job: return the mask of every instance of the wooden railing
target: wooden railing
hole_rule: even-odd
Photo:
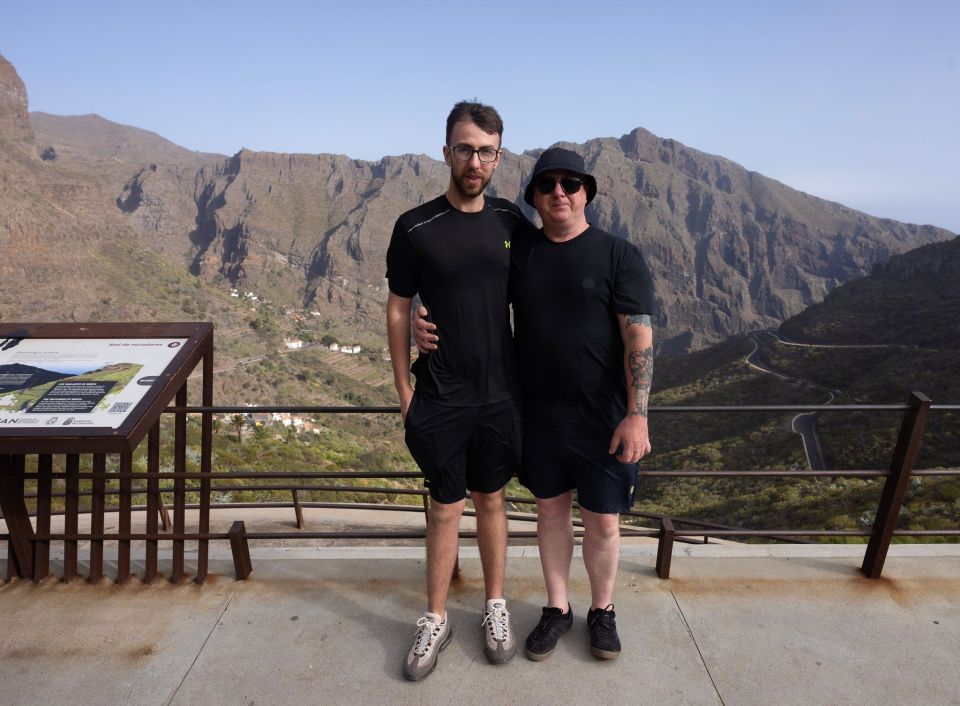
[[[184,543],[197,541],[197,582],[205,581],[209,541],[230,541],[237,578],[246,578],[252,569],[247,542],[262,539],[413,539],[425,537],[426,529],[325,531],[303,530],[303,508],[341,508],[428,512],[427,494],[422,489],[344,484],[357,479],[386,481],[421,478],[416,471],[360,471],[338,472],[296,471],[187,471],[185,421],[187,415],[271,412],[310,414],[397,414],[396,407],[328,407],[272,406],[268,407],[186,406],[184,396],[178,395],[177,406],[165,410],[176,418],[173,473],[159,470],[160,423],[148,435],[146,472],[133,471],[132,454],[121,454],[119,471],[107,471],[105,454],[92,454],[91,471],[81,471],[79,454],[66,454],[62,472],[54,472],[52,454],[38,454],[36,472],[26,472],[24,456],[0,455],[0,470],[7,490],[24,491],[26,481],[36,481],[36,492],[24,494],[35,505],[31,571],[18,574],[38,581],[49,575],[51,542],[63,543],[63,580],[78,577],[78,541],[89,541],[89,581],[102,577],[104,542],[117,542],[118,553],[116,581],[123,582],[131,575],[130,547],[132,541],[145,541],[144,581],[157,577],[160,543],[171,543],[171,581],[185,578]],[[903,412],[899,435],[887,470],[830,470],[708,471],[640,470],[640,478],[803,478],[828,477],[885,478],[872,528],[860,530],[797,529],[743,529],[661,514],[630,512],[624,516],[654,522],[657,527],[622,526],[621,535],[656,537],[659,541],[656,569],[661,579],[669,577],[674,542],[702,538],[750,537],[799,542],[804,538],[861,537],[867,540],[861,571],[870,578],[880,577],[890,544],[895,537],[959,537],[960,528],[929,530],[896,529],[909,479],[920,476],[960,476],[960,470],[913,470],[930,411],[960,411],[960,405],[933,405],[923,394],[913,393],[905,405],[888,405],[652,407],[650,414],[774,412]],[[236,521],[228,532],[186,531],[186,509],[194,508],[209,519],[210,510],[249,507],[290,507],[297,517],[297,531],[247,531],[244,522]],[[421,497],[420,505],[386,505],[367,503],[303,502],[299,493],[315,491]],[[211,494],[236,491],[289,491],[291,502],[237,503],[211,503]],[[64,532],[51,532],[53,498],[64,498]],[[131,514],[137,510],[146,511],[145,532],[131,532]],[[104,519],[107,513],[119,513],[119,531],[106,533]],[[536,522],[533,514],[510,511],[509,519]],[[80,515],[90,513],[90,532],[78,532]],[[508,497],[507,502],[515,506],[534,503],[530,498]],[[510,537],[536,537],[536,531],[511,530]],[[65,492],[53,493],[53,479],[63,479]],[[8,578],[19,573],[8,557]],[[116,507],[108,507],[106,497],[118,498]],[[87,480],[91,489],[81,492],[81,480]],[[461,531],[461,538],[475,537],[475,532]],[[86,496],[91,500],[82,510],[80,500]],[[237,481],[253,481],[258,485],[237,485]],[[172,497],[172,517],[165,501]],[[134,498],[145,498],[147,502],[134,505]],[[188,504],[188,496],[196,496],[198,502]],[[10,534],[0,534],[0,539],[13,540]]]

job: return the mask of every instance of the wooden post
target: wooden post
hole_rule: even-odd
[[[906,490],[921,443],[923,432],[931,401],[924,395],[918,392],[912,392],[908,401],[910,409],[905,413],[891,461],[888,475],[884,486],[873,526],[872,535],[867,546],[861,571],[870,578],[879,578],[897,522]]]
[[[123,452],[120,456],[120,465],[118,523],[118,532],[121,536],[130,534],[132,526],[132,479],[130,475],[132,471],[132,454]],[[130,575],[131,559],[131,542],[128,538],[118,540],[117,583],[121,584],[127,581]]]
[[[64,541],[64,560],[63,581],[68,582],[77,576],[77,563],[78,541],[69,537],[74,537],[78,534],[79,494],[79,454],[67,454],[65,469],[66,474],[65,503],[65,514],[64,523],[65,535],[69,538]]]
[[[50,535],[51,526],[52,486],[52,454],[40,454],[38,458],[38,469],[36,515],[36,532],[40,535]],[[50,540],[37,540],[34,545],[34,568],[33,573],[34,581],[39,582],[49,575]]]
[[[292,497],[292,501],[295,509],[296,525],[298,529],[303,529],[304,525],[303,514],[303,510],[300,504],[297,489],[291,489]]]
[[[33,578],[33,549],[32,545],[34,533],[23,498],[24,490],[25,457],[19,453],[15,455],[0,455],[0,508],[3,512],[9,535],[7,577]]]
[[[91,534],[94,538],[90,542],[90,565],[88,577],[89,582],[98,581],[103,575],[103,540],[95,537],[102,537],[105,529],[105,499],[106,477],[106,454],[93,454],[92,468],[94,475],[91,485]]]
[[[175,536],[182,536],[185,531],[185,496],[186,490],[184,477],[186,462],[186,415],[179,411],[175,416],[174,445],[174,526],[173,531]],[[172,539],[172,558],[171,581],[177,583],[182,579],[184,572],[184,551],[185,547],[183,539]],[[187,406],[187,383],[185,382],[176,394],[176,407],[183,407]]]
[[[209,534],[210,524],[210,475],[212,468],[212,414],[204,411],[201,415],[201,450],[200,471],[203,476],[200,482],[200,501],[198,525],[201,536]],[[206,407],[213,404],[214,353],[211,334],[211,346],[203,358],[202,405]],[[209,540],[202,538],[198,542],[197,567],[196,582],[203,584],[208,572],[208,554]]]
[[[658,545],[658,552],[656,562],[656,571],[659,578],[664,579],[669,579],[675,531],[672,521],[669,517],[662,517]]]
[[[236,580],[245,580],[252,572],[252,565],[250,557],[249,548],[245,530],[244,521],[239,520],[234,521],[229,532],[229,538],[234,561]]]
[[[148,475],[147,486],[146,533],[148,537],[146,541],[144,582],[149,583],[156,577],[158,570],[158,525],[159,513],[158,509],[159,501],[159,479],[160,435],[160,421],[158,420],[150,430],[148,434],[147,455],[147,471]]]

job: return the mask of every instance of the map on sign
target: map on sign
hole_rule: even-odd
[[[8,339],[0,349],[0,428],[29,428],[57,426],[118,428],[155,383],[188,339],[182,338],[103,339]]]

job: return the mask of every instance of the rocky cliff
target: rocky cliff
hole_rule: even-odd
[[[774,326],[822,298],[837,285],[862,276],[895,253],[951,236],[942,229],[878,219],[792,189],[723,158],[708,155],[639,129],[619,139],[599,139],[571,147],[581,152],[598,180],[600,194],[587,211],[590,222],[641,245],[656,277],[658,342],[662,350],[679,353],[752,328]],[[142,172],[125,186],[124,208],[141,228],[163,219],[165,210],[187,213],[191,199],[196,203],[196,225],[166,217],[168,226],[190,234],[192,272],[294,299],[297,306],[308,307],[319,298],[339,305],[360,322],[382,325],[384,255],[397,214],[444,191],[448,174],[442,162],[417,154],[366,162],[339,156],[260,153],[243,150],[233,157],[200,170],[193,186],[171,172],[172,168]],[[489,192],[522,204],[521,192],[539,152],[505,154]],[[168,192],[175,181],[184,187],[176,197]]]
[[[875,264],[918,245],[943,239],[951,235],[941,229],[882,220],[795,190],[723,158],[698,152],[672,140],[663,140],[640,128],[619,139],[592,140],[580,148],[597,177],[601,195],[592,205],[591,221],[641,244],[657,276],[657,294],[661,305],[659,324],[670,350],[681,350],[713,342],[752,328],[773,326],[819,300],[839,284],[867,274]]]
[[[0,164],[17,173],[0,196],[0,244],[15,256],[0,264],[9,286],[21,288],[49,256],[42,278],[68,272],[70,284],[80,287],[88,251],[108,239],[121,237],[153,252],[175,270],[213,287],[250,290],[291,311],[313,309],[369,331],[383,331],[385,253],[396,215],[444,191],[448,177],[444,163],[423,155],[390,156],[374,162],[333,155],[281,154],[242,150],[230,158],[186,151],[156,135],[91,116],[67,118],[38,114],[25,121],[26,91],[10,64],[0,62],[0,139],[20,147],[18,162],[0,155]],[[864,275],[894,254],[953,235],[937,228],[878,219],[792,189],[737,164],[638,129],[618,139],[604,137],[576,146],[597,178],[600,194],[588,210],[589,221],[641,246],[656,278],[658,347],[667,353],[691,350],[751,328],[775,326],[826,295],[838,285]],[[505,153],[488,192],[515,201],[533,218],[520,196],[539,151]],[[76,268],[60,265],[65,238],[75,248]],[[46,298],[47,318],[65,318],[61,301]],[[106,300],[116,299],[102,277],[95,284]],[[83,316],[97,308],[80,306],[70,314]]]
[[[4,57],[0,55],[0,143],[4,144],[8,149],[24,147],[33,143],[33,134],[29,120],[27,91],[15,69]]]
[[[104,156],[89,148],[73,150],[71,140],[50,140],[42,120],[38,140],[28,118],[26,89],[13,67],[0,56],[0,321],[128,320],[161,316],[169,320],[181,320],[187,317],[168,304],[154,306],[156,292],[163,289],[163,281],[177,277],[173,271],[162,274],[156,267],[160,262],[151,260],[153,240],[144,242],[140,230],[131,226],[131,217],[116,206],[116,199],[123,183],[140,166],[116,154]],[[143,277],[144,263],[148,262],[156,278]],[[183,243],[174,248],[176,260],[183,261]],[[192,180],[197,168],[190,168]]]

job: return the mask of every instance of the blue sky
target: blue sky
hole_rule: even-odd
[[[341,153],[365,160],[391,154],[424,153],[440,159],[445,115],[456,100],[477,97],[498,107],[505,120],[504,146],[516,153],[565,140],[618,136],[638,127],[730,159],[791,186],[880,216],[960,230],[960,41],[960,3],[950,0],[803,1],[549,2],[421,3],[249,1],[157,2],[7,0],[0,5],[0,50],[26,82],[32,109],[63,115],[91,113],[153,131],[190,149],[232,154],[242,147],[282,152]]]

